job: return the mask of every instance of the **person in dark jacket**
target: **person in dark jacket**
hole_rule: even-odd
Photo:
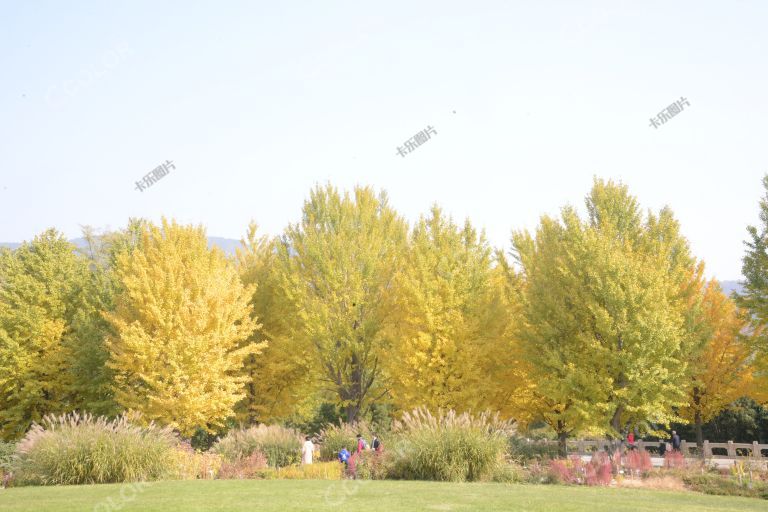
[[[681,440],[679,436],[676,432],[677,431],[672,431],[672,435],[671,442],[673,451],[680,451],[681,445]]]

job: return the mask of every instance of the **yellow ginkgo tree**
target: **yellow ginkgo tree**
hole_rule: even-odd
[[[143,418],[171,426],[187,437],[200,427],[212,432],[234,414],[235,404],[244,397],[244,362],[249,355],[257,353],[263,346],[249,338],[258,327],[249,303],[254,290],[243,285],[233,263],[218,249],[208,249],[204,228],[182,225],[164,219],[161,226],[147,224],[143,229],[138,248],[117,255],[116,270],[120,287],[114,312],[105,314],[116,334],[108,340],[109,358],[108,364],[114,373],[115,399],[124,408],[142,413]]]
[[[386,360],[396,404],[402,409],[407,410],[416,406],[426,406],[432,410],[443,409],[472,410],[481,396],[477,391],[481,373],[478,358],[479,325],[477,312],[488,290],[492,251],[483,236],[478,234],[468,222],[461,228],[443,215],[439,208],[433,207],[429,217],[420,219],[414,228],[410,240],[410,246],[402,268],[394,280],[397,307],[393,308],[392,331],[393,346],[391,355]]]
[[[312,359],[310,348],[300,337],[290,336],[290,325],[295,316],[295,312],[279,285],[277,240],[265,235],[259,235],[256,223],[251,223],[246,234],[236,252],[237,269],[244,284],[255,288],[251,300],[253,318],[258,318],[261,328],[253,333],[251,340],[258,343],[266,341],[266,346],[261,354],[248,355],[245,366],[247,378],[244,397],[237,407],[237,418],[241,423],[250,424],[278,421],[291,418],[313,393],[314,388],[310,363]]]

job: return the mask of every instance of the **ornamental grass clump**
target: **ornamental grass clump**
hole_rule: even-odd
[[[394,461],[389,472],[392,478],[461,482],[467,481],[490,480],[502,462],[508,437],[514,430],[512,422],[500,420],[498,414],[483,413],[477,416],[468,413],[458,414],[452,410],[446,412],[440,411],[435,415],[425,408],[418,408],[405,415],[393,424],[395,442],[391,449],[395,454]]]
[[[112,420],[87,414],[72,413],[59,416],[46,416],[40,424],[34,424],[23,439],[18,443],[14,471],[16,484],[48,485],[114,483],[144,481],[175,477],[176,470],[174,455],[178,441],[171,429],[158,427],[153,424],[145,427],[134,425],[124,415]]]
[[[260,452],[265,456],[270,467],[285,467],[299,462],[302,443],[300,434],[295,430],[277,425],[261,425],[248,428],[232,430],[214,445],[212,449],[215,453],[219,453],[226,462],[234,462],[243,458],[249,457],[255,452]]]

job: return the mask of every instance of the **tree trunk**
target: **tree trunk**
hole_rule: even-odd
[[[355,404],[350,404],[346,406],[347,423],[354,423],[357,419],[359,411],[359,407]]]
[[[566,431],[562,422],[558,420],[557,424],[558,444],[558,450],[559,456],[563,457],[567,457],[567,442],[568,432]]]
[[[612,428],[616,431],[619,438],[621,438],[622,434],[621,416],[623,412],[624,408],[623,404],[618,405],[611,420],[611,424]]]
[[[698,409],[695,414],[695,426],[696,440],[697,446],[702,457],[704,456],[703,451],[703,434],[701,413]]]

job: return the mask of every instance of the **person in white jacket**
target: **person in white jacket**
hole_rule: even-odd
[[[313,460],[314,445],[311,440],[309,436],[307,436],[303,445],[302,450],[302,464],[312,464]]]

